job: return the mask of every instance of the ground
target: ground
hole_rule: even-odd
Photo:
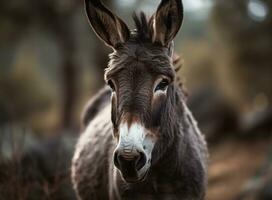
[[[238,196],[243,189],[248,180],[255,175],[257,170],[262,166],[266,158],[268,150],[271,144],[271,139],[264,138],[260,139],[256,139],[252,140],[244,141],[240,139],[228,139],[210,148],[210,155],[209,178],[209,183],[207,195],[207,200],[232,200],[237,199]]]

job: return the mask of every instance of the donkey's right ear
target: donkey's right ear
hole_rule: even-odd
[[[128,40],[130,36],[130,32],[127,26],[120,18],[115,15],[108,9],[102,4],[100,0],[85,0],[85,6],[88,18],[91,25],[97,36],[109,46],[113,48],[115,48],[120,44],[124,43]]]

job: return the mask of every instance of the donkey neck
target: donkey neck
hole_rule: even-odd
[[[170,191],[191,191],[192,195],[199,196],[199,191],[203,191],[205,187],[205,181],[207,154],[206,145],[199,131],[190,111],[185,103],[185,99],[181,90],[181,89],[176,86],[173,91],[173,96],[171,96],[174,100],[172,106],[174,108],[172,111],[170,120],[173,118],[171,122],[173,128],[168,128],[168,131],[173,131],[170,134],[165,128],[163,134],[169,134],[172,138],[167,147],[167,149],[160,159],[156,166],[152,167],[152,174],[151,178],[153,187],[159,186],[158,191],[169,191],[169,183],[171,184]]]
[[[154,170],[159,173],[167,173],[168,176],[175,176],[179,173],[184,157],[187,148],[186,131],[189,125],[188,125],[186,117],[187,116],[185,104],[185,100],[183,94],[181,90],[177,85],[173,85],[169,92],[169,97],[166,108],[163,115],[165,120],[162,120],[162,126],[161,133],[165,138],[162,144],[160,144],[159,151],[162,153],[158,161],[154,166]],[[164,151],[160,149],[165,148]]]
[[[157,153],[162,153],[160,157],[155,164],[151,166],[150,172],[144,183],[130,184],[126,184],[128,193],[137,195],[139,191],[148,193],[153,192],[159,195],[162,194],[170,194],[174,195],[177,194],[184,195],[184,198],[188,199],[189,190],[193,195],[189,198],[193,200],[192,196],[197,196],[204,186],[203,178],[205,169],[203,167],[199,155],[194,148],[194,138],[197,134],[194,133],[195,129],[194,125],[189,118],[191,115],[186,106],[184,98],[181,89],[174,85],[170,92],[169,99],[172,104],[168,104],[166,111],[163,115],[167,114],[172,117],[166,119],[162,125],[164,128],[162,134],[169,136],[167,142],[159,144],[162,147],[157,149]],[[165,151],[161,150],[166,147]]]

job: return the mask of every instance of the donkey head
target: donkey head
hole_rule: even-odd
[[[87,13],[91,25],[98,37],[114,50],[110,57],[109,65],[105,72],[105,80],[112,90],[111,104],[112,110],[111,114],[114,133],[117,143],[113,158],[115,166],[119,169],[124,179],[128,182],[138,182],[144,180],[151,166],[159,159],[158,153],[163,151],[158,147],[170,138],[162,134],[169,125],[169,119],[171,114],[168,108],[169,104],[173,104],[173,96],[175,73],[173,67],[173,62],[172,58],[173,50],[173,40],[181,26],[183,17],[183,9],[181,0],[162,0],[157,10],[148,21],[142,12],[140,17],[134,16],[134,20],[136,25],[136,30],[130,31],[125,23],[104,6],[99,0],[85,0]]]

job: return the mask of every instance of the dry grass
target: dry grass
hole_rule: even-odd
[[[67,141],[72,143],[74,142],[67,137],[63,141],[63,136],[52,138],[42,140],[34,137],[30,132],[15,128],[4,128],[0,130],[1,135],[0,146],[0,199],[11,200],[33,200],[39,199],[44,200],[48,199],[52,200],[57,199],[75,199],[74,193],[70,181],[70,171],[69,171],[71,152],[72,148],[67,149]]]
[[[251,141],[245,141],[229,140],[225,141],[221,144],[214,147],[210,149],[211,154],[211,158],[209,170],[209,187],[207,197],[208,200],[232,200],[237,199],[246,183],[252,176],[254,176],[258,168],[260,168],[265,159],[268,149],[271,144],[271,140],[263,139]]]

